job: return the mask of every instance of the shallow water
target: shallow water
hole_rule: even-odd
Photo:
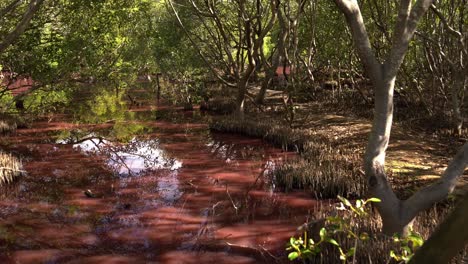
[[[211,133],[198,112],[185,112],[169,107],[161,107],[157,110],[135,109],[135,120],[122,124],[129,132],[132,125],[145,126],[124,143],[109,139],[109,135],[115,135],[115,123],[106,123],[96,126],[75,124],[66,116],[55,116],[51,122],[36,122],[30,129],[21,129],[5,140],[11,142],[10,150],[23,157],[24,166],[28,174],[14,185],[0,190],[0,263],[201,263],[205,262],[230,263],[261,263],[286,262],[285,245],[298,226],[306,220],[308,212],[317,204],[307,193],[299,192],[284,193],[275,189],[274,182],[265,175],[278,164],[294,157],[293,153],[284,152],[259,140],[236,135]]]

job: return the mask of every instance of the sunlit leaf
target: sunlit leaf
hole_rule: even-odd
[[[332,244],[336,246],[339,246],[338,242],[334,239],[330,238],[331,239],[327,239],[327,242]]]
[[[360,199],[356,200],[356,206],[357,208],[361,208],[362,206],[362,200],[358,200]]]
[[[352,206],[349,200],[343,197],[338,195],[339,196],[337,196],[339,200],[343,202],[343,204],[349,207],[350,207]]]
[[[324,240],[327,234],[327,230],[323,227],[322,229],[321,227],[319,234],[321,239]]]
[[[367,199],[365,203],[372,202],[381,202],[381,199],[377,198],[373,197],[375,198],[371,198]]]
[[[294,260],[299,257],[299,253],[297,252],[291,252],[290,254],[289,252],[288,259],[292,261],[293,260]]]
[[[408,238],[413,244],[413,248],[417,248],[423,245],[424,244],[424,240],[419,234],[415,233],[411,233],[408,237]]]

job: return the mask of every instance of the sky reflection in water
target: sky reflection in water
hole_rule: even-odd
[[[139,175],[151,171],[163,169],[167,169],[173,171],[177,170],[182,167],[182,162],[174,158],[169,157],[161,147],[158,139],[141,140],[134,138],[129,142],[125,144],[115,143],[92,134],[85,137],[89,139],[72,145],[74,149],[78,149],[87,154],[94,154],[103,155],[108,157],[107,162],[108,166],[114,170],[119,176],[128,176]],[[61,140],[57,143],[64,143],[64,140]]]

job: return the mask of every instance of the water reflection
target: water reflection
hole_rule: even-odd
[[[97,155],[107,157],[107,165],[117,174],[122,177],[129,176],[134,176],[156,170],[167,169],[173,171],[177,170],[182,167],[182,162],[174,158],[168,156],[161,147],[158,139],[143,139],[134,138],[129,142],[124,144],[110,141],[95,134],[91,134],[73,143],[73,148],[81,151],[88,155]],[[70,144],[74,140],[71,138],[58,140],[57,143],[66,143]]]
[[[180,184],[179,180],[177,176],[177,173],[178,172],[174,171],[164,177],[159,179],[157,183],[157,191],[165,204],[172,204],[178,200],[182,195],[183,193],[180,189]]]
[[[237,167],[242,166],[241,162],[247,160],[251,160],[264,161],[262,165],[261,170],[255,177],[255,184],[261,182],[271,194],[275,190],[276,185],[272,177],[268,176],[284,161],[281,156],[274,158],[270,157],[267,149],[265,149],[265,145],[261,144],[258,140],[254,140],[240,137],[234,135],[230,135],[214,133],[207,142],[206,145],[214,157],[224,160],[225,163]]]
[[[166,114],[158,108],[158,120],[154,111],[138,111],[130,122],[116,114],[87,122],[106,122],[98,125],[80,124],[65,119],[33,124],[34,128],[21,130],[10,138],[22,153],[30,153],[31,158],[24,164],[30,175],[21,181],[15,195],[7,195],[0,202],[0,263],[132,263],[193,263],[208,262],[214,259],[219,263],[272,263],[267,256],[284,256],[284,244],[298,225],[303,223],[303,217],[315,203],[307,194],[298,192],[286,194],[274,190],[265,174],[287,158],[287,154],[266,145],[260,140],[231,135],[211,134],[206,124],[200,123],[196,113],[187,117],[180,111],[168,108]],[[131,126],[143,123],[155,129],[142,129],[145,135],[133,134]],[[108,111],[98,101],[99,105],[93,115]],[[95,196],[88,197],[84,191],[90,189]]]

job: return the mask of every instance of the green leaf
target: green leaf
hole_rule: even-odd
[[[320,237],[323,241],[324,239],[325,241],[325,238],[327,234],[327,230],[323,227],[322,229],[321,227],[320,233],[319,231]]]
[[[365,201],[365,203],[372,202],[381,202],[381,199],[377,198],[373,197],[375,198],[370,198]]]
[[[299,253],[297,252],[292,252],[288,255],[288,259],[291,261],[294,260],[299,257]]]
[[[315,243],[315,241],[311,238],[309,238],[309,241],[308,241],[310,245],[314,245]]]
[[[402,249],[404,253],[407,253],[405,255],[413,253],[412,252],[412,250],[407,246],[402,246]]]
[[[339,247],[339,246],[338,242],[334,239],[330,238],[331,239],[327,239],[327,242],[334,245]]]
[[[362,200],[358,199],[357,201],[356,199],[356,206],[357,208],[361,208],[363,204]]]
[[[296,238],[292,237],[291,236],[290,241],[289,243],[292,248],[294,248],[294,250],[298,251],[300,250],[298,246],[299,242],[298,244],[299,241]]]
[[[409,240],[413,243],[412,247],[414,248],[418,248],[422,246],[424,244],[424,240],[419,234],[412,232],[408,237]]]
[[[296,238],[294,237],[290,237],[290,242],[289,240],[290,245],[294,245],[296,240]]]
[[[356,251],[356,248],[355,247],[351,247],[346,254],[347,257],[350,257],[354,255]]]
[[[343,204],[349,207],[353,207],[352,206],[349,200],[343,197],[338,195],[339,196],[337,196],[339,200],[343,202]]]
[[[395,254],[395,253],[392,249],[390,252],[390,257],[396,260],[396,261],[400,261],[401,259],[401,257]]]
[[[409,263],[409,261],[412,257],[414,254],[411,254],[407,256],[403,256],[402,259],[403,260],[407,263],[408,261]]]

